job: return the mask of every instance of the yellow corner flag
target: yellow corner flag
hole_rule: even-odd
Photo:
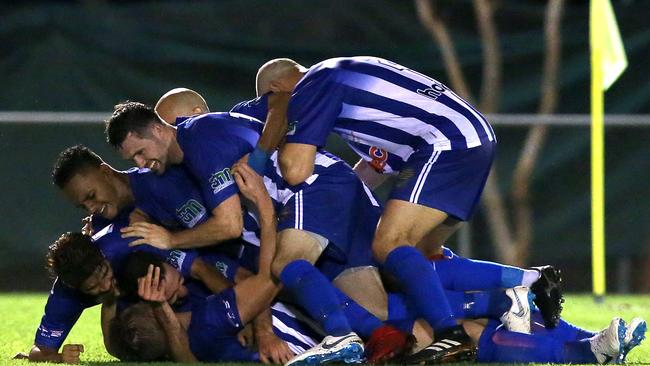
[[[606,285],[605,280],[605,247],[604,170],[604,93],[618,78],[627,66],[627,60],[613,10],[609,0],[591,0],[590,7],[590,37],[591,59],[591,113],[592,117],[591,138],[591,163],[592,215],[592,258],[593,292],[599,298],[605,294]]]
[[[591,0],[590,9],[590,41],[592,53],[599,50],[600,56],[600,62],[598,67],[602,72],[602,86],[603,90],[607,90],[618,78],[626,68],[628,63],[614,13],[611,4],[609,0]]]

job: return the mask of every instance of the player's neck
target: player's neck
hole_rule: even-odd
[[[114,171],[114,178],[116,182],[116,187],[122,208],[127,207],[132,205],[135,201],[131,187],[129,178],[127,173],[118,171]]]
[[[184,154],[176,138],[176,128],[173,129],[174,136],[170,143],[168,151],[168,158],[170,164],[181,164],[184,158]]]

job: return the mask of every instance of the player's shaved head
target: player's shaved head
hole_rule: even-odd
[[[155,111],[161,119],[170,124],[175,124],[177,117],[208,113],[209,109],[205,100],[200,94],[193,90],[185,88],[175,88],[164,94],[158,101],[154,109]]]
[[[258,97],[271,91],[276,92],[281,91],[290,92],[302,75],[307,69],[292,59],[286,58],[278,58],[269,61],[262,65],[258,71],[256,77],[256,92]]]
[[[98,155],[88,148],[82,145],[76,145],[66,149],[60,153],[55,163],[51,174],[53,183],[60,188],[64,188],[65,186],[75,175],[80,173],[87,169],[97,169],[105,162]]]

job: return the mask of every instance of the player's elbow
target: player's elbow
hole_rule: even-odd
[[[290,157],[280,156],[280,167],[284,180],[290,185],[297,185],[303,182],[312,175],[313,171],[313,164],[311,164],[299,161]]]
[[[238,238],[242,235],[243,229],[243,219],[241,215],[237,215],[230,218],[224,227],[223,235],[225,236],[226,240],[234,239]]]

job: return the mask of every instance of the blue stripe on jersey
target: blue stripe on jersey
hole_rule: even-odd
[[[351,92],[345,94],[344,101],[348,104],[372,108],[381,107],[377,108],[389,113],[404,117],[411,117],[422,121],[423,122],[434,126],[451,141],[451,149],[462,149],[466,148],[465,138],[460,130],[452,121],[445,117],[436,115],[406,103],[348,86]],[[380,126],[383,128],[394,130],[393,128],[386,126]],[[375,124],[376,131],[380,130],[375,122],[369,121]],[[375,136],[377,132],[373,132]]]
[[[347,118],[339,118],[334,128],[334,130],[343,128],[377,137],[381,139],[404,145],[415,146],[426,145],[427,143],[424,139],[419,136],[412,135],[402,130],[386,126],[381,129],[377,128],[377,123],[373,121],[366,121]]]
[[[355,62],[343,63],[339,63],[342,69],[348,70],[377,77],[391,83],[416,93],[418,89],[423,90],[432,86],[414,80],[405,76],[399,74],[399,70],[395,68],[395,71],[387,69],[383,67],[363,62]],[[487,143],[489,139],[480,121],[470,113],[465,106],[462,106],[448,98],[442,98],[438,97],[436,101],[464,115],[469,121],[475,129],[482,143]],[[417,73],[420,75],[434,82],[430,77]]]

